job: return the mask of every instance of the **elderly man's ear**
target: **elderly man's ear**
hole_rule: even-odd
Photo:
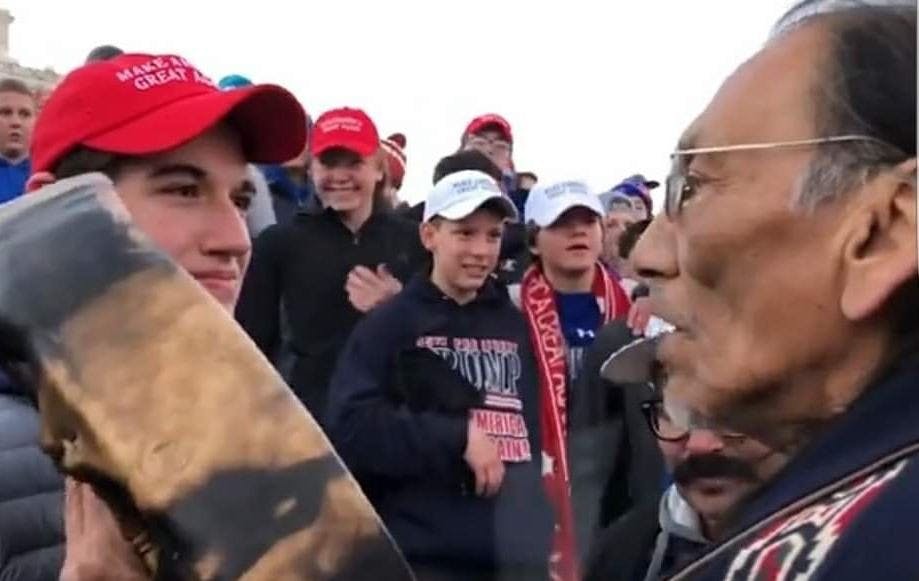
[[[26,183],[25,191],[29,193],[33,192],[43,187],[53,183],[57,180],[54,175],[48,172],[39,172],[30,176]]]
[[[856,211],[851,212],[852,218],[848,223],[844,248],[844,286],[840,306],[844,315],[851,321],[865,320],[877,314],[892,296],[908,279],[918,277],[917,242],[917,161],[914,157],[870,179],[852,199]]]

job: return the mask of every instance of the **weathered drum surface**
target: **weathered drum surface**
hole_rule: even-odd
[[[377,515],[314,420],[232,318],[196,282],[148,242],[131,223],[109,180],[97,174],[65,180],[0,209],[0,314],[6,351],[27,348],[43,421],[43,444],[64,472],[95,484],[118,514],[152,542],[154,558],[148,559],[158,578],[282,580],[411,580],[411,574]]]

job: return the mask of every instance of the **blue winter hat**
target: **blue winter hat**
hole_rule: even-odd
[[[238,74],[231,74],[220,79],[218,85],[221,90],[229,90],[236,89],[253,85],[253,82],[248,78]]]

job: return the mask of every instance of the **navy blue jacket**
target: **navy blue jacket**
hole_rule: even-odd
[[[782,473],[746,506],[732,536],[674,578],[710,581],[771,580],[777,581],[806,578],[812,581],[919,580],[919,390],[919,367],[903,367],[868,389],[841,418],[792,460]]]
[[[508,298],[505,287],[489,281],[472,303],[461,306],[443,295],[425,276],[414,278],[399,295],[374,310],[358,324],[339,361],[330,389],[327,430],[338,451],[358,478],[409,561],[439,564],[459,563],[466,567],[525,566],[543,567],[547,562],[553,518],[542,487],[536,370],[525,322]],[[469,487],[471,475],[463,459],[467,436],[467,415],[450,416],[430,411],[410,412],[406,407],[396,405],[387,386],[392,379],[395,359],[402,350],[423,346],[435,352],[484,394],[484,405],[472,412],[487,432],[497,437],[507,471],[499,494],[493,499],[478,498]]]
[[[0,581],[55,581],[59,578],[64,556],[63,499],[63,479],[51,461],[38,446],[39,424],[38,412],[22,390],[0,373]]]

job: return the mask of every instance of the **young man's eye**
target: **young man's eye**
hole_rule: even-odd
[[[198,196],[199,190],[197,184],[177,184],[175,185],[167,186],[162,189],[164,193],[177,196],[184,198],[193,198]]]
[[[234,195],[233,200],[234,204],[241,210],[245,212],[251,207],[253,198],[254,196],[251,194],[239,194],[235,196]]]

